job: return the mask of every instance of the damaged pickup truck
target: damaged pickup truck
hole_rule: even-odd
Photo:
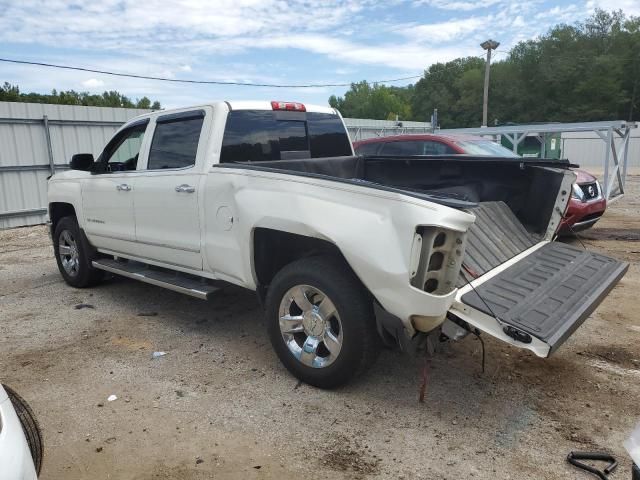
[[[626,272],[628,264],[552,240],[568,203],[574,176],[564,161],[461,156],[392,158],[355,156],[340,114],[331,108],[275,102],[224,102],[143,115],[128,122],[115,135],[95,161],[91,154],[74,155],[68,171],[54,175],[49,181],[48,196],[52,238],[60,272],[68,284],[80,288],[97,284],[106,271],[205,299],[227,282],[256,291],[265,308],[268,334],[280,360],[297,378],[325,389],[345,383],[374,363],[381,341],[408,350],[425,339],[459,339],[469,332],[484,332],[544,358],[554,352],[590,314]]]

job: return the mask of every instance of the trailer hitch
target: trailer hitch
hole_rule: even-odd
[[[604,453],[594,452],[570,452],[567,457],[567,461],[576,467],[594,474],[595,475],[602,480],[608,480],[608,475],[614,471],[617,468],[618,464],[617,460],[612,455]],[[592,460],[609,462],[609,464],[601,471],[591,466],[579,461],[580,460]]]

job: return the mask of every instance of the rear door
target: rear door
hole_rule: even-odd
[[[598,253],[588,251],[564,243],[543,241],[533,246],[506,262],[460,288],[450,312],[475,327],[507,342],[533,351],[540,356],[549,356],[585,321],[627,271],[628,264]]]
[[[156,117],[149,152],[143,174],[137,179],[134,197],[134,208],[136,231],[136,240],[139,247],[145,249],[139,254],[146,258],[164,263],[198,270],[202,269],[201,239],[199,199],[201,195],[202,165],[205,160],[205,150],[206,136],[201,135],[206,116],[204,108]]]

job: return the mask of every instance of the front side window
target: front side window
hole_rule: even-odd
[[[509,157],[507,158],[520,158],[516,153],[490,140],[479,140],[477,141],[456,141],[456,144],[464,150],[468,154],[482,156]]]
[[[203,112],[196,112],[191,115],[187,114],[170,115],[165,121],[161,116],[157,121],[150,149],[147,170],[186,168],[195,165],[198,145],[204,119]]]
[[[136,170],[139,154],[141,148],[148,122],[145,122],[131,127],[119,132],[107,146],[101,157],[97,173],[103,173],[119,171],[127,171]]]
[[[456,152],[451,147],[444,143],[435,141],[424,141],[422,148],[422,155],[442,155],[455,154]]]

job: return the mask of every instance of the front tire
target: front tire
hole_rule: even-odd
[[[328,257],[309,257],[292,263],[284,267],[274,278],[267,293],[266,304],[267,326],[271,342],[280,360],[291,373],[303,382],[322,388],[333,388],[344,384],[361,374],[374,363],[378,353],[379,341],[376,329],[372,298],[351,270],[335,259]]]
[[[41,430],[34,414],[31,408],[25,400],[12,389],[4,384],[3,387],[7,394],[11,402],[18,417],[29,447],[37,475],[39,475],[41,470],[43,457],[43,443]]]
[[[78,224],[75,217],[69,216],[61,219],[57,222],[53,237],[54,252],[59,270],[66,283],[77,288],[83,288],[95,285],[101,281],[104,275],[103,271],[93,268],[91,263],[93,259],[87,242],[85,242]]]

